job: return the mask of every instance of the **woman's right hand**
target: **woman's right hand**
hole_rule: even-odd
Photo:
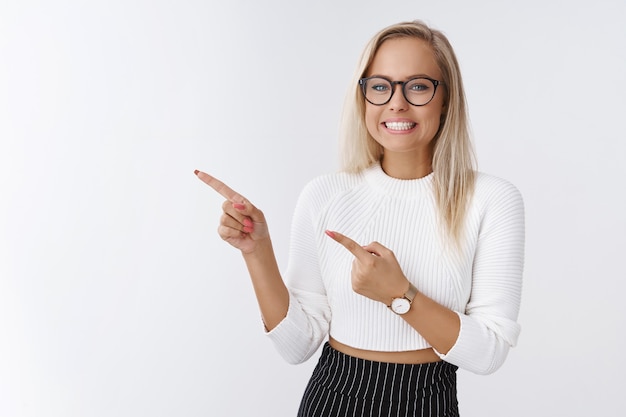
[[[238,193],[216,178],[206,173],[197,170],[194,171],[198,178],[215,190],[226,199],[222,206],[223,212],[218,229],[218,233],[221,238],[244,253],[253,253],[259,243],[265,240],[269,241],[269,231],[263,213]]]

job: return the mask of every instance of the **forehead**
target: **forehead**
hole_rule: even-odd
[[[427,75],[434,78],[439,79],[442,74],[436,62],[433,50],[429,44],[424,40],[412,37],[390,39],[383,42],[375,54],[372,62],[367,72],[367,76],[377,75],[381,75],[396,79],[402,79],[416,75]]]

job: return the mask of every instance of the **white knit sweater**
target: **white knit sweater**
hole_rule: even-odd
[[[279,352],[290,363],[300,363],[310,358],[329,334],[341,343],[362,349],[381,351],[405,351],[432,347],[421,335],[385,305],[352,292],[350,275],[353,255],[323,233],[326,229],[337,231],[363,245],[376,241],[393,251],[406,277],[424,294],[456,312],[461,319],[461,330],[454,347],[441,359],[475,373],[488,374],[499,368],[505,359],[510,346],[515,346],[520,330],[517,320],[521,296],[524,253],[524,209],[521,195],[515,187],[505,180],[479,173],[473,198],[469,208],[461,251],[445,246],[437,219],[433,187],[433,174],[414,180],[399,180],[386,175],[378,163],[358,174],[337,173],[316,178],[303,189],[294,214],[286,281],[290,291],[290,303],[287,317],[268,334]]]

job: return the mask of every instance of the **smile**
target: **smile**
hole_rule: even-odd
[[[398,131],[402,131],[409,130],[415,127],[416,123],[410,122],[385,122],[384,124],[387,129]]]

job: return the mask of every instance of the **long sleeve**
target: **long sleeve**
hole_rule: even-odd
[[[288,266],[285,276],[290,295],[290,301],[288,313],[285,319],[268,334],[281,356],[289,363],[295,364],[303,362],[310,358],[318,348],[328,333],[331,313],[321,275],[318,253],[318,244],[315,230],[316,210],[322,203],[319,193],[311,184],[303,190],[300,196],[293,216]]]
[[[478,374],[488,374],[497,370],[503,363],[507,356],[510,347],[515,346],[521,329],[517,321],[521,299],[524,256],[525,225],[523,200],[518,190],[507,182],[493,177],[484,180],[476,197],[481,213],[478,229],[478,236],[472,269],[472,276],[470,297],[464,311],[458,313],[461,321],[460,333],[454,347],[445,355],[439,354],[441,358],[462,368]]]

